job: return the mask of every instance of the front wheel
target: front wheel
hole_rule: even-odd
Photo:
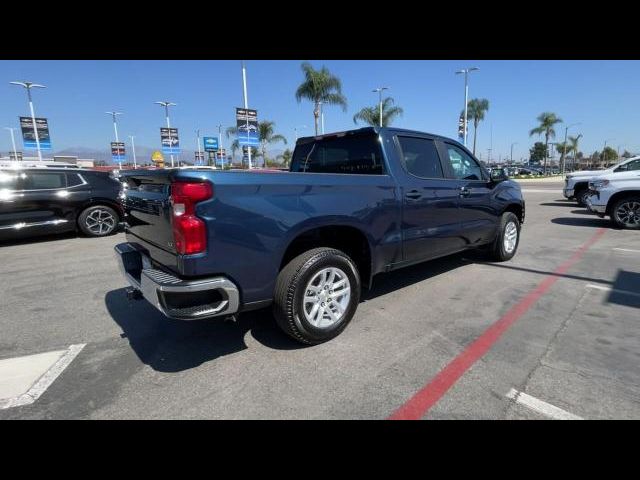
[[[521,226],[518,217],[512,212],[505,212],[501,217],[497,236],[489,252],[489,256],[491,260],[500,262],[510,260],[515,254],[519,245],[520,233]]]
[[[615,202],[611,210],[611,217],[615,225],[621,228],[632,229],[636,230],[640,228],[640,197],[634,196],[621,199]]]
[[[315,248],[292,259],[279,274],[276,284],[274,302],[274,314],[279,327],[286,333],[301,343],[310,344],[318,344],[334,338],[344,330],[354,315],[360,299],[360,280],[357,268],[351,259],[343,252],[329,248]]]
[[[575,198],[579,206],[587,206],[587,199],[590,195],[590,191],[588,189],[584,189],[580,191],[575,195]]]

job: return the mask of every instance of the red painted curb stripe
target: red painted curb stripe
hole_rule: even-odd
[[[546,277],[539,285],[508,311],[435,376],[432,380],[393,413],[388,419],[393,420],[416,420],[422,418],[425,414],[457,381],[476,361],[480,359],[507,330],[539,300],[560,277],[573,266],[592,245],[599,240],[606,230],[601,228],[566,261],[559,266],[554,272]]]

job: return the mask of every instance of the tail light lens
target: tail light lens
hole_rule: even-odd
[[[171,196],[173,223],[173,232],[176,251],[181,254],[192,254],[204,252],[206,249],[206,227],[204,221],[195,215],[195,210],[196,204],[213,197],[213,188],[210,182],[175,182],[171,184]]]

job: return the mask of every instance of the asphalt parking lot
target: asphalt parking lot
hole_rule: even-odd
[[[168,320],[144,301],[129,302],[111,248],[125,238],[122,233],[98,240],[69,235],[1,244],[0,255],[3,263],[0,320],[0,360],[78,347],[65,369],[32,404],[0,409],[0,419],[156,419],[160,418],[215,419],[385,419],[411,406],[418,419],[451,419],[640,418],[640,232],[619,230],[562,197],[560,183],[523,183],[528,212],[518,253],[512,261],[499,264],[487,263],[475,255],[456,255],[377,277],[351,324],[340,337],[319,346],[303,347],[280,332],[268,309],[242,315],[237,323],[214,320],[183,322]]]

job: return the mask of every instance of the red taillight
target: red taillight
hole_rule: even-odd
[[[195,207],[197,203],[208,199],[213,196],[213,190],[212,185],[208,182],[175,182],[171,184],[171,197],[173,224],[173,232],[176,251],[181,254],[192,254],[204,252],[206,249],[206,227],[204,221],[195,215]]]

